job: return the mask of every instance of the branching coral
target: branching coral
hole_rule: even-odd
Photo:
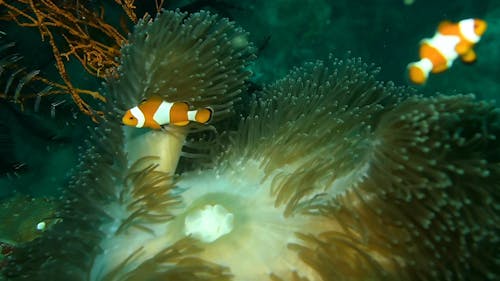
[[[375,81],[373,69],[356,59],[336,60],[331,58],[326,62],[307,63],[267,88],[252,101],[250,116],[242,118],[240,125],[212,166],[174,176],[175,164],[180,154],[184,132],[128,133],[112,118],[95,130],[72,182],[65,207],[61,213],[65,220],[42,237],[15,252],[5,273],[14,280],[270,280],[481,280],[497,278],[500,257],[494,249],[498,248],[500,161],[500,114],[491,104],[476,101],[470,96],[438,96],[427,98],[410,95],[406,89]],[[226,118],[248,74],[244,68],[251,54],[248,44],[240,48],[241,36],[232,25],[206,12],[188,15],[177,12],[164,12],[154,21],[141,22],[124,50],[120,78],[108,81],[109,109],[118,114],[143,98],[156,94],[173,101],[185,100],[197,106],[212,106]],[[165,154],[163,139],[179,137],[180,141]],[[162,52],[153,51],[161,45]]]
[[[95,118],[96,111],[80,96],[87,95],[102,102],[106,100],[99,92],[80,89],[74,86],[73,81],[66,69],[65,61],[72,57],[76,58],[89,73],[102,78],[112,75],[117,65],[115,58],[120,55],[119,49],[125,40],[125,36],[113,26],[105,21],[103,11],[99,14],[86,8],[84,4],[78,1],[74,3],[64,2],[57,2],[49,0],[36,1],[28,0],[20,0],[18,1],[0,1],[0,6],[7,8],[7,13],[3,16],[3,20],[15,21],[19,25],[23,27],[34,27],[39,29],[42,40],[47,39],[52,49],[56,67],[63,81],[64,85],[50,81],[41,77],[37,79],[59,90],[59,92],[44,93],[45,95],[63,92],[70,95],[82,112]],[[137,17],[134,12],[133,1],[115,1],[121,5],[131,19],[136,21]],[[64,45],[59,42],[64,41]]]

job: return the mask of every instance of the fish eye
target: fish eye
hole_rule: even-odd
[[[132,115],[130,118],[129,116],[129,120],[134,120],[135,119]]]

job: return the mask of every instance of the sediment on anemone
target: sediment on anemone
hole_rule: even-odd
[[[246,69],[254,57],[254,48],[245,31],[230,21],[205,11],[189,14],[176,11],[164,11],[153,20],[148,17],[139,21],[125,46],[121,50],[122,54],[117,78],[107,82],[107,92],[118,116],[123,115],[124,111],[153,96],[158,96],[169,102],[187,102],[194,108],[211,107],[214,111],[213,124],[231,115],[233,111],[233,104],[246,88],[245,81],[250,76],[250,71]],[[170,128],[169,133],[131,128],[126,128],[126,148],[131,162],[144,156],[155,155],[162,151],[159,164],[162,170],[174,172],[177,164],[179,152],[190,130],[189,128]],[[195,148],[211,151],[211,147],[200,142],[191,145]]]
[[[55,202],[52,198],[38,197],[33,197],[17,194],[7,199],[0,200],[0,220],[3,224],[0,224],[0,243],[6,243],[13,246],[18,245],[25,242],[34,240],[58,221],[54,216],[54,211],[57,207]]]

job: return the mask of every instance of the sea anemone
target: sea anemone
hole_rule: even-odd
[[[237,130],[228,133],[229,139],[211,166],[174,175],[175,166],[163,167],[162,161],[176,162],[181,155],[179,146],[166,156],[159,147],[135,146],[150,134],[124,135],[122,127],[113,119],[94,130],[68,192],[65,207],[60,213],[64,219],[44,235],[16,251],[10,259],[6,275],[14,280],[377,280],[483,280],[497,278],[499,261],[498,257],[500,160],[499,140],[500,118],[498,110],[489,103],[475,101],[471,95],[420,97],[407,89],[375,81],[375,70],[357,59],[337,60],[330,57],[326,62],[318,61],[296,68],[284,78],[267,87],[252,99],[249,116],[243,117]],[[144,95],[122,93],[116,89],[131,89],[140,92],[150,88],[146,79],[133,80],[141,70],[122,67],[122,82],[110,82],[111,102],[118,112]],[[231,102],[219,96],[213,100],[193,99],[200,106],[220,105],[223,111],[231,107]],[[152,30],[164,15],[178,17],[179,12],[167,12],[146,28]],[[133,55],[135,41],[131,40],[129,55]],[[193,32],[200,29],[181,25]],[[131,83],[126,87],[117,87],[121,83]],[[154,36],[143,35],[146,42]],[[237,68],[243,72],[244,61]]]
[[[161,98],[169,102],[188,102],[193,108],[211,107],[214,111],[213,124],[233,114],[233,104],[246,87],[245,82],[251,73],[246,68],[254,57],[254,48],[248,38],[248,34],[233,22],[205,11],[192,14],[182,13],[178,11],[164,11],[154,20],[147,16],[137,24],[126,45],[122,49],[122,56],[118,70],[119,78],[108,81],[107,88],[114,111],[119,117],[126,110],[153,96]],[[178,161],[177,152],[184,144],[189,128],[171,127],[169,134],[148,130],[126,129],[127,140],[125,142],[130,164],[144,156],[164,154],[160,159],[159,168],[164,171],[174,173]],[[202,149],[207,148],[200,144],[196,144]]]
[[[195,257],[228,267],[235,280],[441,280],[482,280],[495,277],[498,254],[489,250],[497,247],[498,222],[499,154],[497,137],[500,127],[498,112],[491,104],[474,101],[473,96],[461,96],[424,98],[410,95],[408,90],[376,82],[370,70],[358,60],[343,61],[331,59],[326,63],[315,62],[296,69],[283,79],[268,87],[256,101],[249,117],[245,118],[224,155],[219,158],[214,168],[181,175],[176,187],[184,191],[181,195],[184,208],[177,213],[168,232],[178,234],[168,245],[188,234],[203,249]]]

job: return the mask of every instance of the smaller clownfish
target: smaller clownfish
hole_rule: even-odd
[[[140,104],[128,110],[124,115],[122,119],[123,124],[129,126],[140,128],[149,128],[158,130],[162,128],[162,126],[170,124],[178,126],[186,126],[191,121],[204,124],[210,121],[214,112],[211,108],[202,108],[194,110],[189,110],[189,105],[185,102],[175,102],[173,103],[165,101],[159,97],[153,97],[144,101]]]
[[[426,38],[421,41],[419,54],[420,60],[407,65],[409,78],[414,84],[424,84],[427,80],[429,73],[437,73],[442,72],[449,68],[457,57],[460,57],[463,62],[470,63],[476,61],[476,54],[472,48],[476,44],[487,29],[487,24],[484,20],[471,18],[462,20],[457,23],[453,23],[448,21],[444,21],[440,23],[436,32],[432,38]]]

